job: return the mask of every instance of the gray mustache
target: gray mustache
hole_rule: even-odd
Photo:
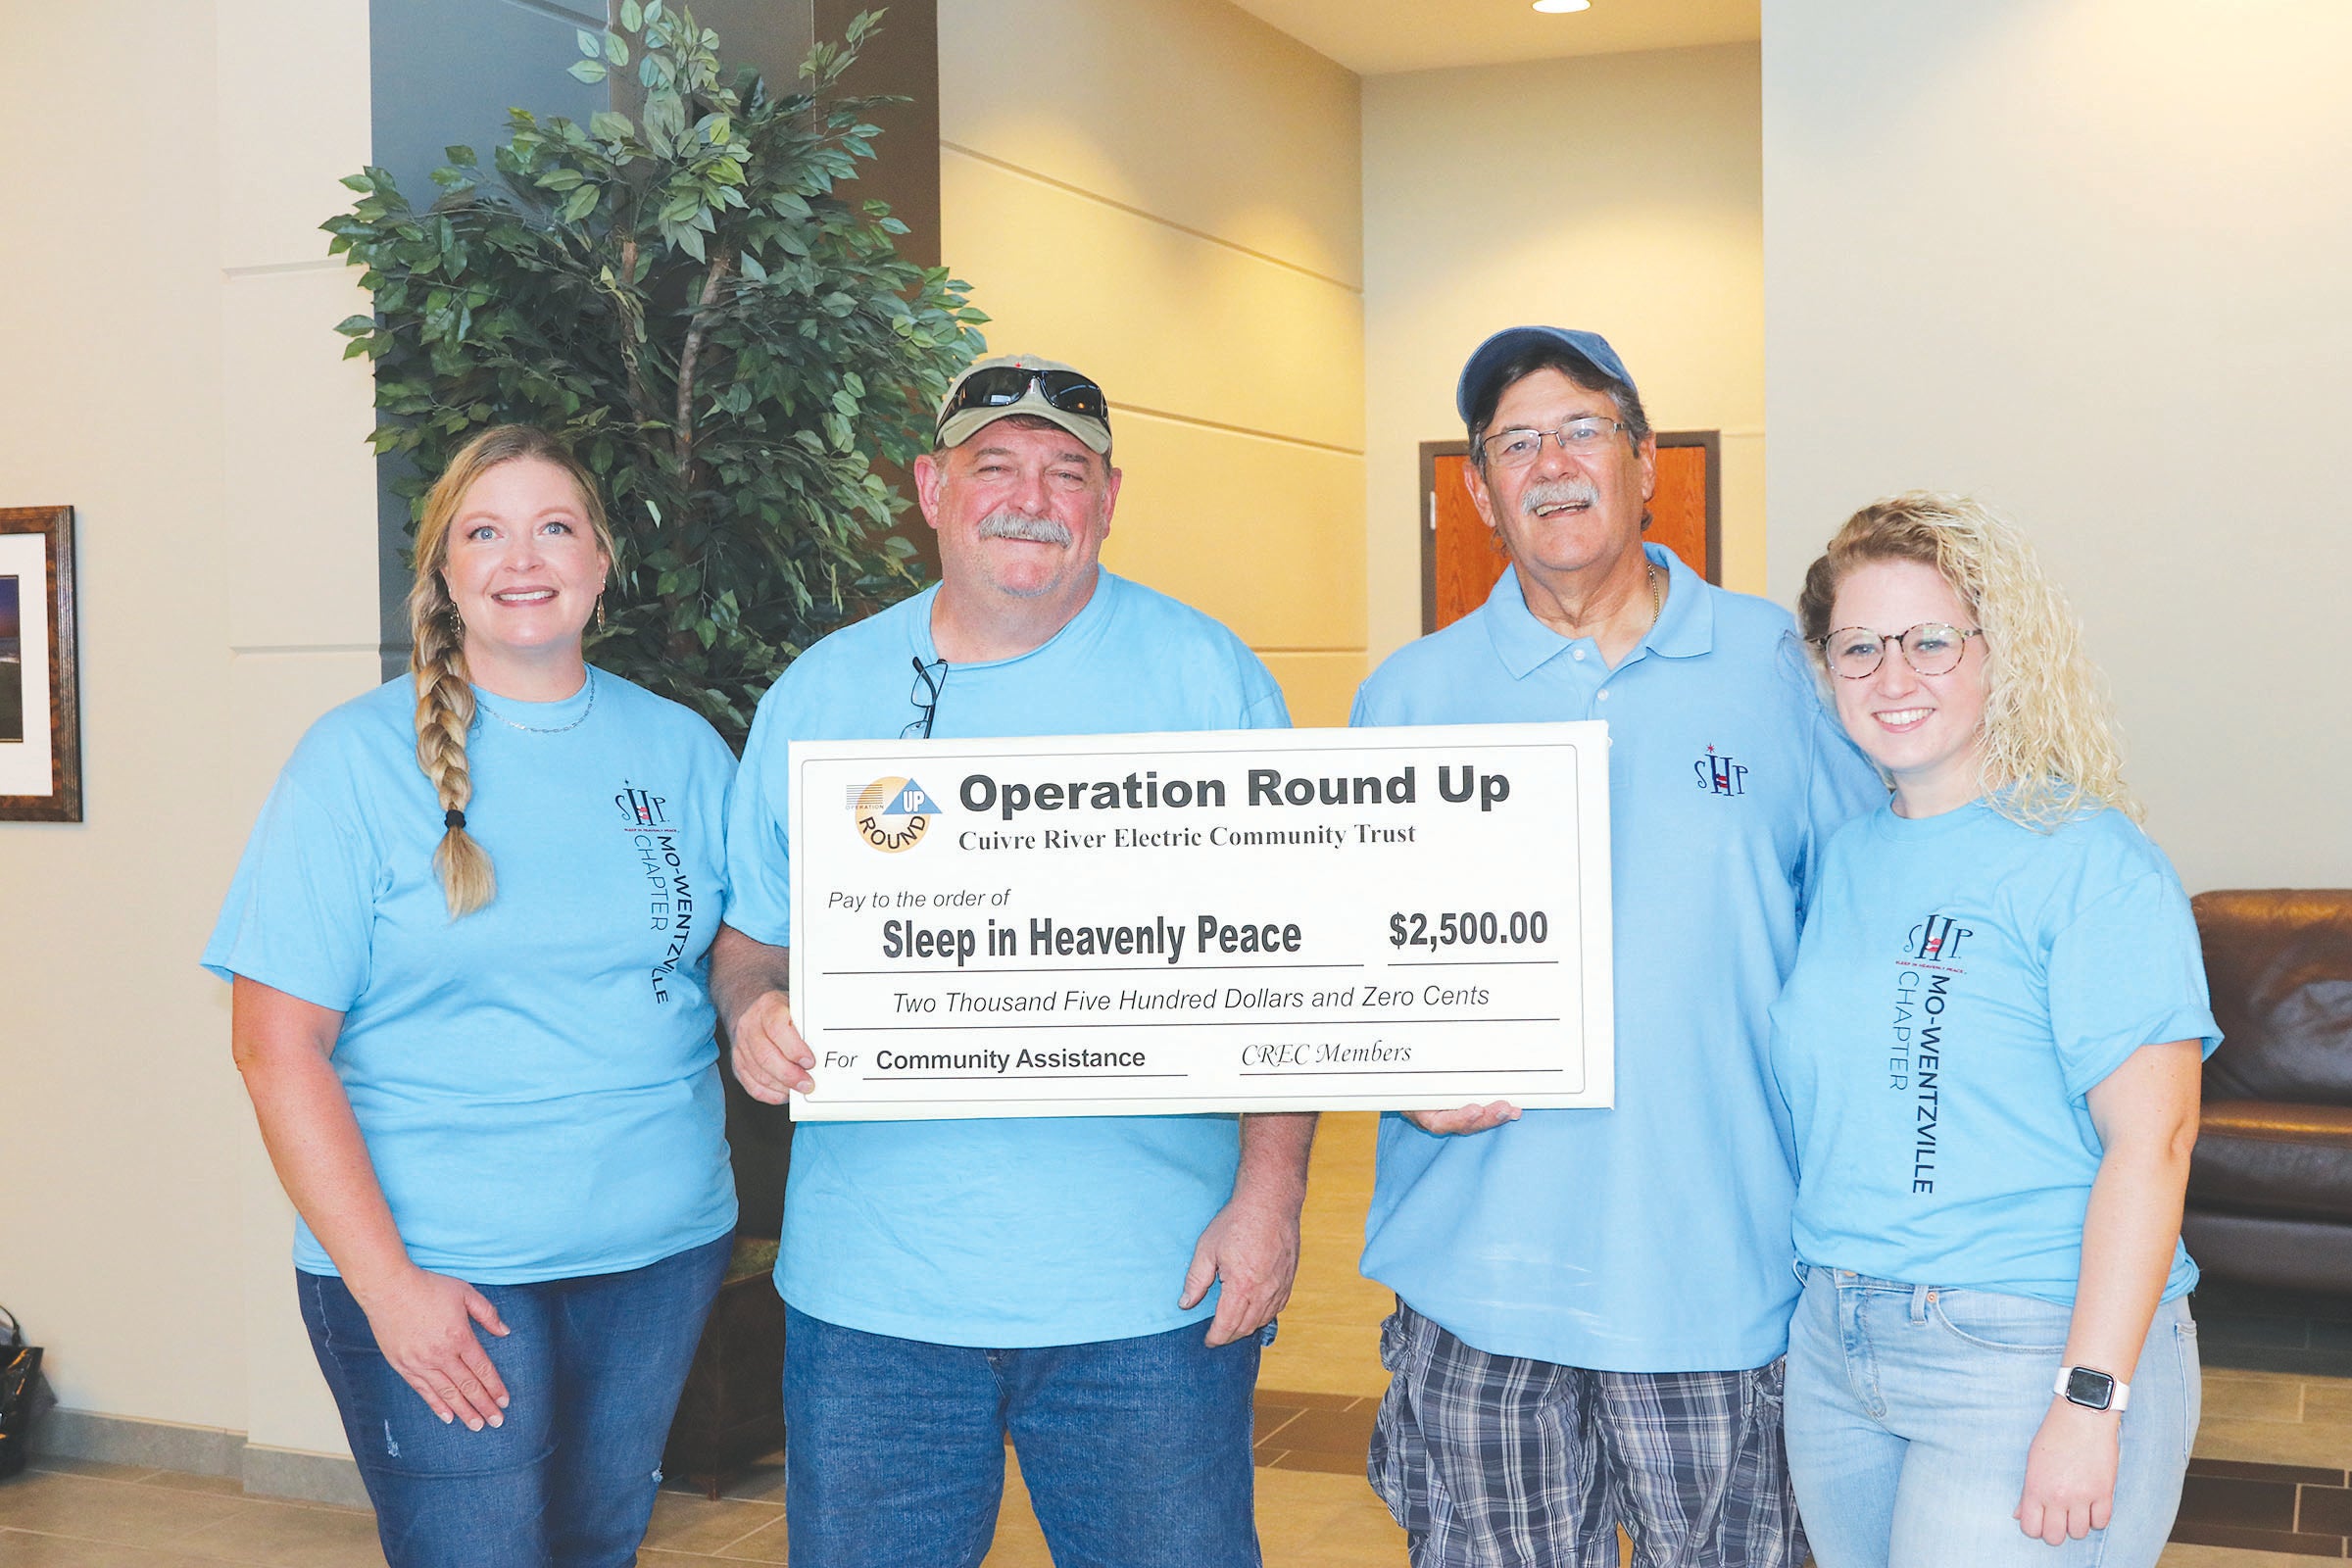
[[[1578,477],[1543,481],[1530,485],[1522,495],[1522,511],[1532,516],[1540,507],[1580,503],[1589,507],[1597,506],[1599,498],[1596,486],[1589,479]]]
[[[993,513],[982,520],[977,531],[981,539],[1005,539],[1048,544],[1067,549],[1074,539],[1067,526],[1052,516],[1034,516],[1006,508]]]

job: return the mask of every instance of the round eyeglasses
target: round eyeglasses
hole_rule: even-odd
[[[1951,672],[1962,660],[1968,639],[1984,635],[1981,628],[1962,630],[1944,623],[1920,623],[1891,636],[1860,627],[1836,630],[1817,640],[1831,672],[1844,679],[1864,679],[1880,669],[1889,643],[1898,646],[1907,664],[1918,675],[1937,676]]]
[[[1563,452],[1573,456],[1588,456],[1599,452],[1613,436],[1627,428],[1621,421],[1601,416],[1574,418],[1555,430],[1545,431],[1520,427],[1507,428],[1482,438],[1481,450],[1488,466],[1513,470],[1533,465],[1541,453],[1547,438],[1556,439]]]

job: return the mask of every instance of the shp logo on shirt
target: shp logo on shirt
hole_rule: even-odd
[[[1975,936],[1974,928],[1960,926],[1952,915],[1936,913],[1910,929],[1904,941],[1904,953],[1909,957],[1933,962],[1952,963],[1956,961],[1964,939]]]
[[[614,797],[614,803],[623,815],[625,826],[632,829],[662,829],[669,826],[665,808],[667,804],[665,798],[632,786],[624,786],[624,790]]]
[[[876,779],[858,794],[853,806],[854,820],[860,836],[871,846],[885,853],[901,853],[920,842],[938,809],[937,802],[916,782],[901,775]]]
[[[1719,754],[1711,743],[1706,749],[1706,755],[1695,760],[1692,766],[1698,788],[1720,796],[1740,796],[1744,794],[1744,779],[1750,768],[1738,762],[1731,756]]]

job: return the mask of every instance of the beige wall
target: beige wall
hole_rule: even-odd
[[[0,1292],[49,1348],[48,1371],[67,1407],[239,1431],[272,1446],[339,1451],[342,1442],[295,1316],[286,1258],[291,1215],[271,1179],[227,1053],[225,990],[194,966],[245,830],[291,742],[315,714],[373,682],[375,618],[370,397],[366,365],[341,363],[331,324],[366,305],[352,274],[326,262],[316,224],[341,203],[335,178],[365,163],[369,139],[365,0],[235,0],[158,7],[135,0],[94,0],[74,7],[17,8],[0,73],[0,210],[16,215],[0,257],[0,490],[10,504],[72,503],[79,531],[85,817],[81,825],[0,824],[0,1061],[10,1081],[0,1229]],[[84,152],[94,123],[85,81],[59,60],[104,61],[108,150],[95,172]]]
[[[1341,723],[1364,663],[1363,341],[1356,78],[1221,0],[941,0],[942,254],[993,318],[985,330],[993,351],[1033,351],[1075,364],[1102,380],[1113,403],[1117,460],[1127,476],[1105,562],[1226,621],[1268,661],[1300,723]]]
[[[2346,779],[2352,777],[2352,706],[2344,695],[2345,594],[2352,575],[2340,459],[2351,419],[2352,103],[2340,75],[2352,52],[2352,10],[2332,0],[2228,6],[2205,0],[1999,0],[1960,7],[1864,5],[1848,0],[1766,0],[1764,59],[1774,592],[1789,597],[1819,543],[1852,508],[1880,492],[1924,485],[1981,493],[2024,518],[2086,620],[2091,651],[2113,679],[2150,826],[2191,887],[2352,884]]]
[[[1763,589],[1764,318],[1757,45],[1730,45],[1368,77],[1363,100],[1369,642],[1375,660],[1420,632],[1421,441],[1462,439],[1452,389],[1468,351],[1499,326],[1534,320],[1600,330],[1623,355],[1657,428],[1722,431],[1725,584],[1750,592]]]

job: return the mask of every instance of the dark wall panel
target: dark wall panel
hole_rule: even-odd
[[[883,110],[874,120],[884,132],[877,142],[878,159],[861,180],[868,197],[885,201],[910,231],[899,241],[901,254],[924,267],[940,266],[939,107],[938,28],[936,0],[917,5],[895,0],[886,9],[882,28],[844,81],[851,92],[905,95],[911,101]],[[837,38],[859,10],[874,9],[869,0],[814,0],[814,26],[823,37]]]
[[[604,86],[582,84],[565,74],[571,62],[582,57],[574,39],[577,28],[602,26],[605,0],[376,0],[369,8],[372,162],[390,172],[413,207],[427,208],[437,191],[428,176],[445,162],[445,146],[472,145],[487,171],[491,149],[504,143],[510,107],[584,121],[608,104]],[[379,583],[383,669],[386,680],[406,672],[410,649],[405,603],[412,575],[407,557],[408,504],[389,489],[406,460],[379,459]]]

